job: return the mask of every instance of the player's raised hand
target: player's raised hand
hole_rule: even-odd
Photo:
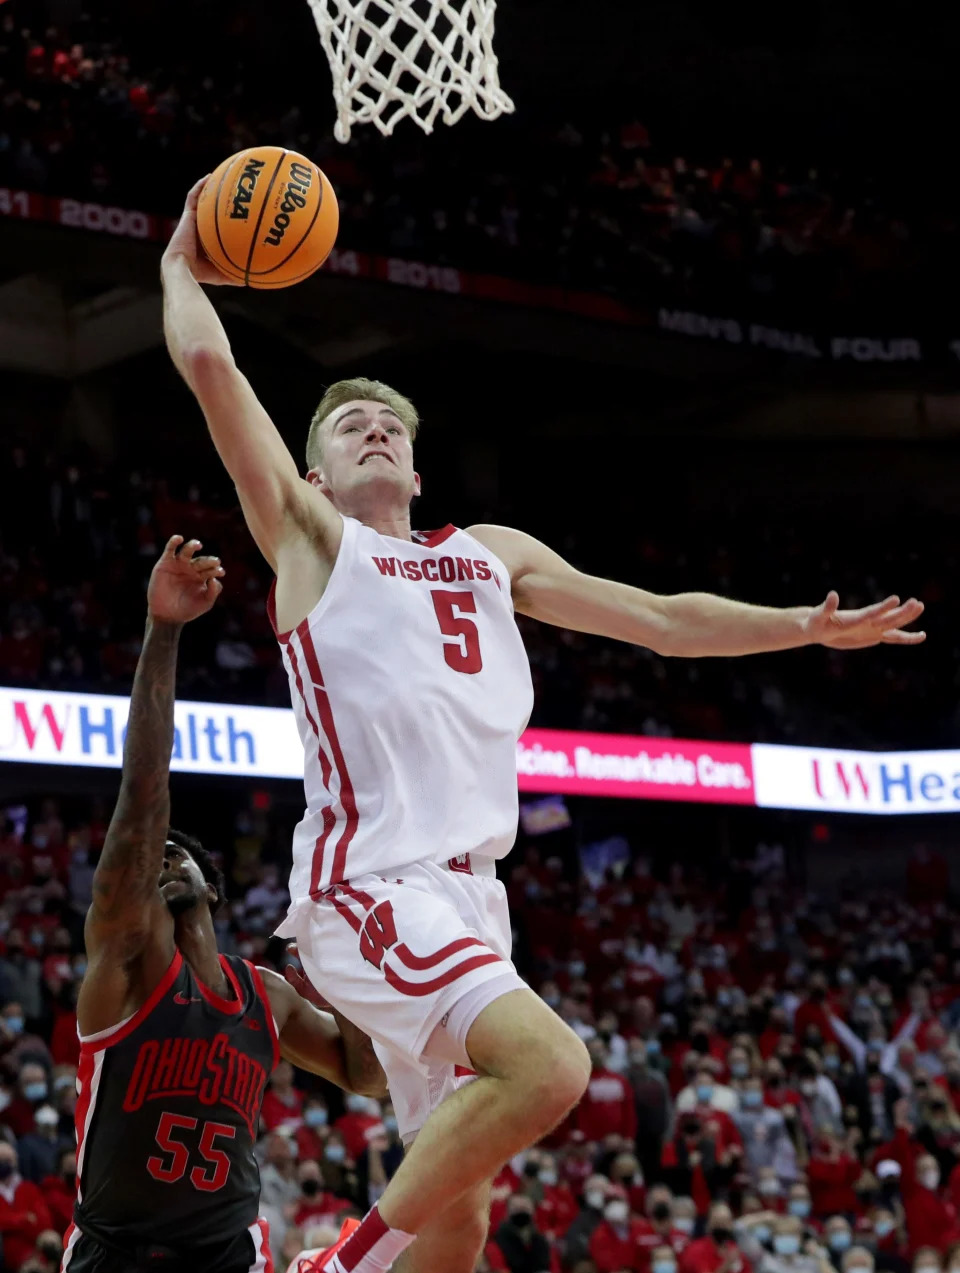
[[[805,621],[804,629],[809,641],[836,649],[849,650],[867,648],[878,644],[917,645],[925,640],[926,634],[922,631],[903,631],[905,627],[919,618],[924,609],[923,603],[913,597],[901,604],[899,597],[893,596],[873,605],[854,610],[840,610],[838,593],[831,590],[822,604],[814,609]]]
[[[225,573],[218,557],[197,556],[202,544],[195,539],[185,543],[182,536],[174,535],[168,541],[161,557],[153,568],[147,590],[148,613],[152,619],[165,623],[184,624],[211,610],[222,589],[221,580]]]
[[[164,253],[164,262],[180,257],[185,260],[194,278],[202,284],[243,286],[243,282],[229,278],[215,267],[207,258],[200,242],[197,224],[197,206],[201,192],[207,180],[206,176],[196,182],[188,193],[181,218]]]

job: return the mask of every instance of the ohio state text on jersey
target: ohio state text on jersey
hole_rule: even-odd
[[[219,956],[231,993],[224,999],[199,982],[178,951],[160,984],[137,1014],[114,1028],[82,1039],[78,1073],[77,1132],[78,1200],[74,1216],[80,1231],[124,1249],[152,1241],[185,1248],[231,1241],[258,1221],[260,1182],[254,1147],[264,1089],[280,1054],[274,1020],[258,971],[240,958]]]
[[[533,696],[528,659],[513,616],[509,574],[501,561],[470,535],[451,526],[407,541],[383,535],[352,518],[344,518],[343,540],[326,591],[310,615],[293,631],[278,634],[305,756],[306,814],[295,831],[291,896],[294,907],[330,885],[369,872],[384,873],[421,860],[443,861],[470,852],[501,858],[513,846],[518,815],[516,743],[529,718]],[[272,591],[268,609],[276,630]]]

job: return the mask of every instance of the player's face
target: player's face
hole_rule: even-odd
[[[407,503],[420,492],[420,478],[414,471],[412,443],[406,427],[392,409],[381,403],[357,400],[343,405],[326,424],[322,463],[310,474],[310,480],[338,506],[343,502],[349,504],[352,495],[362,490],[366,494],[382,495],[383,501]]]
[[[171,914],[178,915],[208,899],[208,887],[199,867],[187,851],[169,840],[165,847],[163,866],[159,880],[160,892]]]

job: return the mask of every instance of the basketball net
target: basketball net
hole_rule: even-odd
[[[514,110],[513,101],[500,89],[493,41],[496,0],[309,0],[331,69],[338,118],[333,133],[339,142],[348,142],[353,125],[372,122],[384,135],[390,135],[399,121],[407,116],[430,134],[438,115],[445,124],[454,125],[469,108],[488,121]]]

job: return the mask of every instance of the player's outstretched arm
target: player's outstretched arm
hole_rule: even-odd
[[[264,556],[275,570],[283,544],[306,533],[322,544],[329,537],[333,554],[339,544],[341,521],[327,500],[318,500],[300,474],[288,448],[249,383],[237,367],[222,323],[200,284],[227,284],[231,282],[204,258],[197,233],[196,206],[205,178],[190,190],[180,222],[164,254],[161,268],[164,296],[164,333],[172,360],[201,406],[217,451],[236,486],[247,524]]]
[[[499,556],[510,571],[514,601],[517,611],[547,623],[645,646],[664,656],[732,656],[785,650],[817,643],[840,649],[858,649],[879,644],[914,645],[925,640],[925,633],[902,630],[923,613],[923,603],[913,598],[902,604],[897,596],[857,610],[840,610],[838,595],[832,591],[821,605],[779,609],[751,605],[703,593],[661,596],[624,584],[584,574],[533,537],[511,528],[485,525],[470,528],[469,533]]]
[[[80,1017],[91,996],[100,1000],[123,991],[116,973],[142,952],[150,938],[158,932],[158,916],[167,913],[158,889],[169,818],[169,769],[173,740],[176,662],[179,637],[183,624],[210,609],[221,590],[222,568],[217,558],[196,556],[201,544],[192,540],[178,553],[183,537],[173,536],[153,570],[148,587],[148,616],[144,639],[132,689],[126,734],[120,791],[93,879],[93,898],[86,918],[85,935],[89,966],[80,1005]],[[100,1001],[97,1005],[109,1018],[112,1012]],[[104,984],[103,965],[112,984]]]
[[[303,994],[315,993],[304,978],[306,989],[302,994],[275,971],[259,968],[277,1025],[280,1049],[283,1058],[300,1068],[318,1075],[349,1091],[380,1098],[387,1094],[386,1078],[373,1050],[370,1038],[333,1010],[323,1011],[307,999]]]

